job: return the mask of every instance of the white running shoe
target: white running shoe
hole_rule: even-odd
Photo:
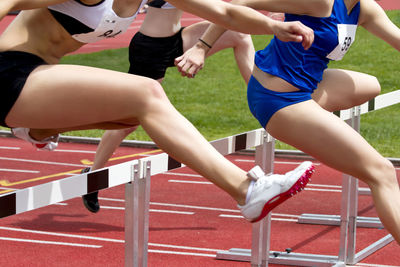
[[[28,128],[12,128],[11,130],[14,135],[19,138],[32,143],[32,145],[41,150],[46,150],[51,151],[57,148],[58,144],[59,135],[49,137],[44,139],[40,141],[34,140],[29,134],[30,129]]]
[[[305,161],[295,169],[283,175],[276,174],[266,175],[260,167],[256,166],[248,172],[248,176],[255,181],[252,188],[248,202],[242,206],[238,205],[241,212],[244,217],[251,222],[256,222],[264,218],[271,210],[303,189],[310,180],[311,175],[314,171],[314,167],[311,161]]]

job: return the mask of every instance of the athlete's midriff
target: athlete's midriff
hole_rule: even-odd
[[[182,11],[178,9],[163,9],[151,7],[148,7],[146,16],[141,26],[140,31],[142,34],[152,37],[166,37],[171,36],[178,32],[181,28],[181,22],[180,22]]]
[[[41,9],[29,10],[21,11],[9,26],[8,30],[3,33],[0,38],[0,51],[5,51],[9,50],[29,52],[40,57],[50,64],[58,63],[61,57],[80,48],[83,44],[73,39],[69,33],[58,23],[50,13],[46,7]],[[43,25],[46,25],[46,30],[42,30]]]
[[[262,71],[256,66],[254,66],[253,75],[260,84],[264,87],[269,89],[270,90],[280,92],[288,92],[299,91],[299,89],[287,82],[281,78]]]

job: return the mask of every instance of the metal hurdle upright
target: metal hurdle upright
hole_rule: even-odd
[[[217,254],[217,258],[221,259],[245,261],[250,261],[253,266],[268,266],[268,263],[301,266],[330,266],[341,267],[347,264],[354,265],[381,248],[393,241],[393,237],[389,234],[375,242],[358,252],[356,252],[356,232],[357,226],[362,227],[383,227],[378,218],[359,217],[357,213],[358,203],[358,194],[366,194],[365,191],[359,190],[358,185],[358,180],[350,175],[343,174],[342,186],[341,209],[341,215],[332,215],[302,214],[298,220],[299,223],[304,223],[334,225],[340,225],[340,247],[338,251],[338,256],[325,255],[301,253],[269,251],[269,244],[271,221],[270,215],[265,218],[261,223],[253,226],[253,239],[252,249],[241,249],[233,248],[228,251],[222,251]],[[360,115],[394,105],[400,103],[400,89],[393,92],[381,95],[370,101],[362,105],[346,110],[337,113],[338,116],[344,120],[357,131],[360,132]],[[257,247],[265,251],[255,252],[254,242],[260,241],[265,242]]]
[[[0,196],[0,218],[14,215],[33,210],[84,195],[92,192],[125,184],[125,267],[142,267],[147,266],[148,250],[149,217],[150,183],[151,176],[184,166],[165,153],[156,155],[115,165],[101,169],[19,190],[9,193]],[[256,160],[264,169],[272,168],[273,161],[267,161],[268,157],[264,157],[266,145],[273,149],[273,140],[263,128],[209,142],[224,156],[242,150],[257,147]],[[265,250],[254,248],[260,252]],[[273,156],[273,150],[268,153]],[[260,241],[260,245],[266,243]]]

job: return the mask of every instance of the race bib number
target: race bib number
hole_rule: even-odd
[[[332,60],[341,60],[355,40],[357,25],[347,24],[339,24],[337,25],[338,31],[338,44],[336,48],[330,53],[326,57]]]
[[[81,42],[86,43],[92,43],[108,38],[112,38],[120,34],[125,32],[133,21],[135,17],[123,18],[118,17],[113,11],[109,11],[103,15],[103,17],[96,29],[92,32],[81,34],[76,34],[72,37]]]

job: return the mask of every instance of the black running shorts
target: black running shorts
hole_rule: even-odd
[[[14,51],[7,51],[3,52],[0,52],[0,125],[3,126],[8,127],[5,122],[6,117],[16,101],[20,94],[30,73],[37,67],[46,63],[44,60],[37,56],[26,52]]]
[[[139,32],[136,33],[132,39],[129,46],[129,56],[130,66],[129,73],[143,76],[155,79],[159,79],[164,77],[167,68],[174,66],[174,59],[183,54],[182,27],[181,30],[174,35],[169,37],[156,38],[147,36]]]

